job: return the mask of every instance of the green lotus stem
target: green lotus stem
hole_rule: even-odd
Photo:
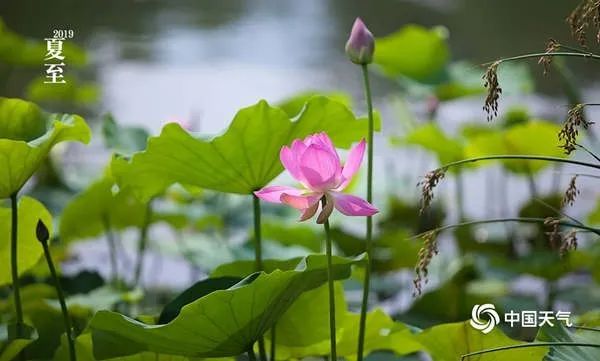
[[[72,326],[67,307],[64,294],[54,265],[47,241],[41,241],[43,247],[44,253],[57,293],[63,317],[64,326],[68,341],[69,351],[71,361],[76,361],[76,354],[74,341],[75,339]]]
[[[497,62],[499,63],[508,61],[512,61],[525,59],[545,57],[545,56],[549,56],[556,57],[554,56],[569,57],[577,57],[590,58],[600,60],[600,55],[595,54],[591,53],[569,52],[543,52],[541,53],[534,53],[521,55],[510,57],[498,59],[498,60],[482,64],[483,65],[490,65]]]
[[[152,205],[152,201],[149,201],[146,206],[146,210],[142,226],[140,229],[140,236],[138,246],[137,258],[134,275],[134,279],[133,288],[138,287],[140,284],[143,268],[145,256],[145,252],[147,247],[148,236],[148,232],[151,222],[153,212]]]
[[[326,243],[327,270],[328,280],[329,302],[329,315],[330,337],[330,361],[337,361],[336,342],[336,331],[335,298],[333,274],[332,255],[332,241],[330,235],[330,228],[328,219],[326,219],[324,224]],[[326,198],[322,197],[322,208],[325,209],[326,203]]]
[[[493,155],[491,156],[486,156],[470,158],[448,163],[436,169],[438,171],[446,169],[464,164],[487,160],[507,160],[511,159],[524,160],[533,160],[553,162],[565,163],[588,167],[598,169],[600,169],[600,164],[585,162],[563,158],[546,156],[524,155]]]
[[[544,218],[532,218],[523,217],[519,218],[501,218],[471,221],[442,226],[427,231],[410,237],[409,239],[414,239],[422,237],[428,233],[432,232],[437,233],[450,229],[457,228],[464,226],[484,224],[509,222],[530,223],[542,224],[547,220]],[[562,226],[580,229],[591,232],[600,236],[600,229],[576,223],[558,220],[558,224]]]
[[[271,331],[271,348],[270,353],[271,353],[270,357],[270,361],[275,361],[276,359],[276,323],[272,326]]]
[[[262,256],[262,247],[261,224],[261,215],[260,200],[253,192],[253,207],[254,229],[254,237],[255,245],[254,243],[255,253],[255,267],[257,272],[263,271]],[[267,355],[264,341],[264,337],[262,336],[258,339],[259,355],[261,361],[267,361]]]
[[[357,356],[357,361],[363,361],[365,333],[366,329],[366,319],[370,289],[370,282],[372,246],[372,228],[373,230],[372,216],[368,216],[366,220],[366,243],[367,263],[365,268],[365,272],[363,286],[363,291],[360,314],[358,343]],[[368,159],[367,168],[367,202],[372,203],[373,164],[373,150],[374,146],[373,142],[374,126],[372,98],[367,63],[361,66],[363,75],[365,95],[368,113],[368,137],[367,141],[368,151],[367,155]]]
[[[600,344],[596,344],[576,342],[534,342],[536,343],[523,344],[507,346],[492,348],[479,351],[472,352],[461,356],[461,360],[465,360],[466,358],[478,355],[489,353],[522,348],[540,347],[553,346],[570,346],[585,347],[600,348]]]
[[[108,216],[106,214],[103,218],[103,222],[105,230],[106,235],[106,239],[109,247],[109,253],[111,268],[111,282],[114,287],[117,287],[118,279],[118,271],[117,256],[116,241],[112,229],[111,223]]]
[[[253,194],[253,205],[254,227],[254,240],[256,270],[261,271],[263,270],[262,257],[262,249],[261,226],[261,213],[260,200],[257,196]]]
[[[10,196],[11,206],[11,268],[13,288],[15,312],[16,314],[16,338],[24,338],[23,315],[20,293],[20,289],[18,269],[18,214],[17,193],[15,192]]]

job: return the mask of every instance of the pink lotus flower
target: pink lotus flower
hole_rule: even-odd
[[[302,140],[298,139],[293,141],[291,147],[283,146],[280,152],[280,160],[289,173],[304,186],[304,190],[285,186],[269,186],[255,192],[255,195],[265,201],[275,203],[283,203],[302,211],[300,221],[304,221],[314,216],[318,209],[320,200],[325,198],[325,205],[317,219],[317,223],[324,223],[332,212],[334,207],[343,214],[350,216],[371,216],[379,212],[376,208],[366,201],[358,197],[340,192],[345,189],[360,166],[365,151],[366,143],[364,139],[350,150],[346,164],[342,166],[340,159],[328,135],[325,132],[309,136]]]

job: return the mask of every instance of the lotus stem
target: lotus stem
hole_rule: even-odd
[[[366,319],[370,289],[370,281],[372,250],[372,231],[373,227],[372,216],[368,216],[366,220],[366,243],[367,263],[365,269],[362,300],[360,313],[359,330],[357,357],[357,361],[362,361],[363,359],[366,324]],[[373,159],[374,145],[373,143],[374,125],[372,99],[367,63],[361,66],[363,75],[365,96],[368,113],[368,132],[367,145],[368,149],[367,156],[368,161],[367,166],[367,202],[372,203],[373,164]]]
[[[263,271],[262,256],[262,247],[261,224],[261,215],[260,200],[254,193],[252,194],[253,200],[253,207],[254,229],[254,237],[255,245],[254,243],[255,253],[255,268],[257,272]],[[262,334],[258,340],[259,356],[261,361],[267,361],[267,357],[265,345],[264,338]]]
[[[110,262],[111,271],[111,275],[110,277],[112,285],[116,288],[118,285],[118,267],[117,256],[116,241],[113,232],[110,220],[108,215],[105,215],[103,219],[103,223],[105,230],[107,243],[108,243]]]
[[[16,315],[16,338],[24,338],[23,315],[20,293],[20,287],[18,269],[18,212],[17,193],[15,192],[10,196],[11,206],[11,267],[13,290],[15,311]]]
[[[64,294],[54,265],[47,240],[39,240],[42,244],[44,252],[45,257],[55,286],[61,309],[65,330],[67,336],[69,349],[70,359],[72,361],[76,361],[76,353],[74,341],[75,339],[72,326],[67,307]]]
[[[140,236],[138,246],[137,259],[135,267],[134,279],[133,288],[140,286],[144,263],[146,248],[147,250],[148,236],[148,232],[151,222],[153,212],[152,205],[152,201],[149,201],[146,206],[146,210],[142,226],[140,229]]]
[[[327,273],[328,277],[329,306],[329,315],[330,337],[330,361],[337,361],[336,342],[336,332],[335,297],[333,273],[332,256],[332,241],[330,235],[330,228],[329,221],[327,218],[324,223],[325,236],[326,240]],[[326,201],[326,197],[322,197],[322,206],[325,210]]]

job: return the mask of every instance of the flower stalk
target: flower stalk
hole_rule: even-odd
[[[37,224],[36,235],[43,248],[44,254],[57,294],[63,318],[64,325],[68,343],[70,359],[72,361],[76,361],[76,351],[74,342],[75,338],[73,333],[73,329],[69,315],[64,294],[54,265],[49,247],[49,233],[47,228],[43,222],[40,219]]]
[[[368,216],[366,220],[366,242],[367,264],[365,270],[362,299],[360,312],[359,327],[359,336],[357,348],[357,360],[362,361],[364,352],[364,344],[366,329],[366,319],[370,289],[370,282],[372,251],[372,237],[373,223],[372,216]],[[373,145],[374,131],[374,122],[372,100],[367,63],[361,66],[363,75],[365,97],[367,106],[368,116],[367,159],[367,202],[372,204],[373,163],[374,143]]]
[[[324,226],[326,242],[327,269],[328,279],[329,305],[329,315],[330,337],[330,361],[337,361],[336,340],[336,330],[335,299],[334,284],[332,267],[332,241],[330,235],[329,221],[325,220],[323,224]],[[326,196],[321,199],[323,209],[325,209],[327,201]]]
[[[103,217],[103,225],[105,229],[107,243],[108,243],[110,263],[110,277],[111,283],[115,289],[118,285],[118,267],[117,256],[116,241],[108,214]]]
[[[16,331],[16,338],[20,338],[24,337],[24,328],[22,307],[20,293],[20,287],[18,269],[18,206],[17,193],[15,192],[10,196],[11,206],[11,269],[15,310],[16,316],[16,323],[15,327]]]
[[[261,224],[261,214],[260,199],[254,194],[252,194],[253,200],[253,207],[254,229],[254,237],[255,245],[254,243],[255,253],[255,270],[259,272],[263,271],[262,256],[262,247]],[[263,335],[258,340],[259,356],[261,361],[267,361],[267,357],[265,345]]]
[[[152,201],[149,201],[146,206],[146,210],[142,226],[140,229],[140,236],[138,246],[137,259],[135,267],[134,276],[133,289],[140,285],[143,269],[145,254],[147,248],[148,238],[148,232],[151,222],[153,212],[152,205]]]

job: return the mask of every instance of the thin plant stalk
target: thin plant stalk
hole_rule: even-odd
[[[329,306],[329,315],[330,337],[330,361],[337,361],[336,342],[336,331],[335,298],[333,274],[332,257],[332,241],[330,235],[330,228],[328,218],[324,223],[325,236],[326,240],[327,273],[328,277]],[[325,210],[326,203],[326,199],[322,198],[322,206]]]
[[[140,229],[140,236],[138,246],[137,259],[135,267],[134,276],[133,288],[140,286],[141,278],[143,270],[146,248],[147,250],[148,236],[148,232],[151,222],[153,212],[152,205],[152,201],[149,201],[146,206],[146,210],[142,226]]]
[[[15,192],[10,196],[11,206],[11,269],[15,310],[16,316],[16,338],[24,338],[23,315],[20,294],[20,287],[18,269],[18,214],[17,193]]]
[[[255,268],[257,272],[263,271],[262,254],[262,246],[261,223],[261,213],[260,200],[257,196],[253,194],[253,207],[254,229],[254,237],[255,245],[254,243],[255,253]],[[267,355],[263,335],[258,339],[259,355],[261,361],[267,361]]]
[[[116,242],[109,217],[106,215],[103,220],[106,235],[106,239],[108,244],[110,261],[111,273],[110,280],[111,278],[111,284],[115,287],[117,287],[118,279],[118,270],[117,255]]]
[[[542,53],[534,53],[521,55],[499,59],[495,61],[482,64],[483,66],[490,65],[496,62],[503,62],[535,58],[545,57],[549,56],[554,57],[578,57],[589,58],[597,60],[600,60],[600,55],[595,54],[591,53],[567,52],[546,52]]]
[[[486,156],[470,158],[448,163],[436,169],[437,170],[445,170],[451,167],[457,166],[470,163],[487,160],[506,160],[510,159],[527,160],[532,160],[553,162],[564,163],[582,166],[591,168],[600,169],[600,164],[586,162],[565,158],[554,157],[546,156],[524,155],[494,155],[490,156]]]
[[[522,348],[541,347],[556,347],[560,346],[583,347],[600,348],[600,344],[585,343],[577,342],[534,342],[536,343],[521,344],[517,345],[505,346],[487,349],[479,351],[472,352],[461,356],[461,360],[464,360],[470,357],[484,354],[489,353],[509,350]]]
[[[64,294],[55,268],[49,248],[48,242],[46,240],[45,242],[41,242],[44,250],[44,254],[56,289],[63,317],[64,325],[68,341],[69,351],[71,361],[76,361],[76,354],[74,340],[73,330],[67,307]]]
[[[409,239],[416,239],[422,237],[431,232],[438,233],[447,230],[465,226],[498,223],[506,223],[510,222],[536,224],[543,224],[548,220],[544,218],[539,218],[522,217],[518,218],[501,218],[481,220],[469,221],[453,224],[441,226],[410,237]],[[576,223],[560,220],[556,222],[561,226],[574,228],[600,235],[600,229]]]
[[[357,361],[363,361],[365,332],[366,328],[366,319],[370,289],[370,280],[372,252],[372,235],[373,223],[372,216],[368,216],[366,220],[366,243],[367,263],[365,269],[362,300],[360,313]],[[367,156],[367,202],[372,203],[373,164],[373,151],[374,146],[373,142],[374,124],[372,100],[367,63],[361,66],[363,76],[365,95],[368,113],[368,132],[367,145],[368,149]]]

